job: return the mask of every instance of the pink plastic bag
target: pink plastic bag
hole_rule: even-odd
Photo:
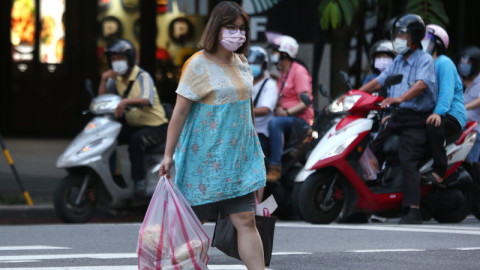
[[[380,169],[378,161],[375,155],[372,150],[368,147],[367,147],[362,155],[360,159],[360,163],[363,171],[363,176],[365,180],[375,180],[377,177],[377,175],[380,171]]]
[[[200,222],[186,200],[178,189],[176,185],[162,176],[153,195],[139,233],[139,238],[137,251],[138,259],[138,269],[141,270],[179,270],[188,269],[203,270],[208,269],[207,265],[209,260],[207,253],[210,243],[210,239],[203,229]]]

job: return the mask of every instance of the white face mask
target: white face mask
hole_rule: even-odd
[[[272,64],[278,64],[280,59],[279,58],[279,54],[277,53],[272,54],[270,56],[270,60]]]
[[[115,73],[120,74],[118,75],[122,76],[127,72],[129,68],[127,63],[128,62],[124,60],[121,60],[117,61],[113,61],[112,64],[112,69],[113,69]]]
[[[374,67],[380,71],[381,72],[383,72],[392,62],[393,61],[392,58],[386,57],[379,57],[381,58],[376,58],[374,63]]]
[[[397,38],[395,38],[393,45],[395,51],[399,54],[404,54],[408,52],[410,48],[407,46],[407,42],[409,42],[405,39]]]

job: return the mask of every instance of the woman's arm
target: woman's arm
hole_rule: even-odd
[[[192,101],[182,96],[177,94],[177,98],[175,107],[168,127],[166,145],[164,154],[164,158],[160,167],[160,176],[165,175],[169,178],[170,176],[170,170],[172,163],[173,155],[180,135],[182,131],[187,117],[191,109]]]
[[[465,105],[466,109],[466,110],[470,110],[475,109],[479,107],[480,107],[480,97],[470,102]]]

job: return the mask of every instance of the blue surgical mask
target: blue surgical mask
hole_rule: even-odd
[[[460,63],[458,66],[458,70],[459,74],[463,77],[468,77],[470,75],[472,66],[473,65],[469,64]]]
[[[257,64],[251,64],[250,67],[252,71],[254,78],[255,79],[256,79],[262,75],[262,70],[261,65]]]
[[[270,54],[270,59],[272,64],[278,64],[280,60],[279,54],[275,53],[271,55]]]

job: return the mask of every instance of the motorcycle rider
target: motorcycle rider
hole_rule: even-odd
[[[452,60],[445,55],[447,49],[449,44],[449,37],[446,31],[442,27],[432,24],[426,25],[426,35],[422,42],[422,46],[424,51],[432,55],[435,62],[435,69],[438,86],[438,96],[437,103],[433,112],[427,119],[427,132],[430,152],[434,160],[433,167],[433,172],[427,176],[427,180],[436,185],[440,185],[447,170],[447,159],[445,151],[445,140],[450,137],[459,133],[465,126],[467,117],[463,97],[463,92],[462,83],[455,66]]]
[[[480,48],[473,46],[467,46],[460,51],[458,55],[457,66],[458,71],[462,79],[465,91],[464,92],[464,100],[467,113],[467,121],[480,121],[480,52]],[[477,135],[474,145],[468,156],[471,162],[479,162],[480,148],[480,128],[477,124],[475,128]]]
[[[370,92],[380,89],[389,75],[398,74],[403,74],[402,83],[389,87],[388,97],[381,102],[381,107],[386,108],[393,104],[399,104],[399,108],[393,112],[386,126],[372,143],[370,147],[376,155],[380,162],[383,161],[383,145],[390,135],[398,134],[400,138],[399,152],[398,152],[403,178],[403,192],[402,205],[409,208],[408,213],[398,222],[402,224],[419,224],[423,223],[420,208],[420,184],[421,176],[418,170],[422,159],[427,151],[426,120],[433,110],[436,102],[437,88],[433,57],[422,51],[421,41],[425,35],[425,24],[420,16],[413,14],[407,14],[398,19],[395,23],[392,32],[394,48],[398,54],[390,66],[375,79],[363,86],[358,90]]]
[[[247,58],[254,77],[253,94],[253,100],[255,120],[255,125],[262,148],[267,160],[269,156],[269,133],[268,126],[270,121],[274,116],[273,112],[274,112],[276,106],[278,95],[277,87],[275,81],[271,79],[267,71],[267,64],[268,54],[261,46],[251,46],[249,56]]]
[[[284,136],[288,138],[292,130],[300,130],[300,127],[312,126],[313,122],[312,93],[311,77],[307,69],[295,59],[297,55],[299,46],[296,40],[292,37],[286,35],[282,35],[275,40],[275,47],[271,56],[271,62],[276,65],[281,74],[280,78],[277,83],[279,98],[278,96],[277,106],[274,113],[275,117],[269,122],[270,146],[270,161],[267,172],[267,181],[272,182],[278,181],[281,177],[281,159],[284,143]]]
[[[372,74],[366,77],[363,83],[364,85],[375,78],[391,64],[396,55],[394,50],[392,41],[388,40],[380,40],[373,44],[369,52],[369,55],[371,63]]]
[[[106,71],[102,74],[98,91],[98,95],[109,93],[117,94],[122,96],[122,100],[117,107],[113,115],[123,123],[121,131],[118,138],[119,144],[129,144],[129,155],[131,163],[131,175],[134,182],[134,192],[136,196],[141,197],[145,196],[146,186],[145,178],[146,172],[144,167],[146,151],[165,141],[168,122],[163,106],[162,106],[152,79],[150,75],[136,64],[136,52],[135,48],[131,42],[125,39],[118,39],[109,44],[105,53],[110,69]],[[126,107],[134,107],[127,111]]]

